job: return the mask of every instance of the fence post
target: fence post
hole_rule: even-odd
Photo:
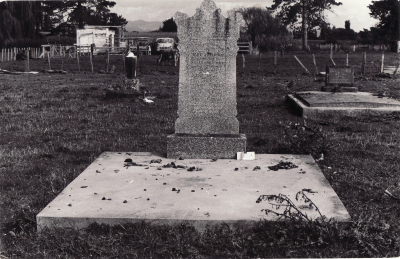
[[[141,55],[140,50],[139,43],[137,46],[137,56],[135,68],[136,70],[134,71],[138,70],[138,67],[137,63],[139,60],[140,57],[140,71],[142,71],[141,65],[142,65]],[[136,73],[135,76],[136,78]]]
[[[64,52],[63,48],[64,47],[60,45],[60,53],[62,62],[61,71],[63,70],[63,63],[64,55],[63,50]]]
[[[346,67],[350,66],[349,65],[348,60],[348,54],[346,54]]]
[[[311,74],[308,70],[301,62],[295,55],[294,57],[302,67],[308,74]]]
[[[91,71],[92,74],[93,72],[93,62],[92,58],[93,60],[93,56],[92,52],[89,53],[90,57]]]
[[[48,58],[49,70],[51,70],[50,55],[50,52],[46,53],[49,54],[47,56]]]
[[[125,74],[125,54],[123,51],[122,55],[123,65],[123,70]]]
[[[2,49],[1,58],[2,63],[3,61],[3,55],[4,49]]]
[[[109,66],[109,51],[107,48],[107,52],[106,67],[106,71],[108,74]]]
[[[16,60],[17,50],[16,46],[15,48],[14,46],[13,60]]]
[[[26,50],[25,51],[27,57],[26,62],[27,72],[31,71],[30,70],[29,61],[29,50],[30,49]]]
[[[330,59],[333,59],[333,45],[331,42],[330,47]]]
[[[399,63],[395,70],[393,74],[393,79],[395,77],[397,73],[400,66],[400,63]]]
[[[315,67],[316,75],[318,74],[318,71],[316,63],[315,54],[312,54],[313,59],[313,63]]]
[[[76,56],[77,57],[78,69],[79,74],[80,72],[80,67],[79,58],[80,52],[81,51],[79,51]],[[79,49],[80,50],[80,46]]]
[[[382,52],[381,66],[381,70],[380,73],[383,73],[384,71],[384,52]]]
[[[242,54],[243,66],[243,71],[245,67],[245,59],[244,54]]]
[[[365,76],[366,70],[366,52],[363,52],[362,65],[362,74],[364,74]]]

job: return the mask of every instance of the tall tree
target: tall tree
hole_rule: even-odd
[[[45,12],[49,18],[54,31],[62,30],[62,28],[82,28],[86,25],[125,25],[127,22],[125,18],[114,13],[110,12],[109,8],[115,6],[116,2],[105,0],[87,0],[83,1],[49,1],[43,2]]]
[[[242,7],[234,10],[241,14],[245,23],[244,29],[246,34],[248,34],[252,42],[260,46],[260,42],[256,42],[261,38],[271,36],[276,36],[282,34],[287,34],[286,26],[282,25],[278,19],[272,16],[272,14],[266,9],[261,8],[257,7],[251,7],[247,8]]]
[[[163,21],[163,25],[159,30],[163,32],[177,32],[177,25],[173,19],[174,18],[169,18],[171,19],[165,20]]]
[[[8,42],[25,37],[28,38],[35,38],[37,34],[41,27],[42,14],[41,9],[41,3],[36,1],[7,1],[3,2],[0,2],[0,46],[4,46]]]
[[[384,37],[388,40],[400,40],[400,0],[382,0],[380,1],[374,1],[368,6],[371,12],[370,15],[375,18],[379,20],[378,27],[384,31]]]
[[[346,30],[350,30],[350,23],[351,25],[350,20],[346,20],[345,23],[345,28]]]
[[[302,27],[303,35],[303,49],[307,49],[307,32],[317,27],[322,28],[327,25],[326,17],[324,13],[326,10],[330,11],[333,5],[340,6],[342,3],[335,0],[274,0],[274,4],[268,9],[274,12],[278,18],[280,18],[285,25],[290,25],[294,28]],[[300,26],[299,20],[300,16],[302,21]]]

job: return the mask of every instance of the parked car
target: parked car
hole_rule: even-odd
[[[171,50],[176,48],[176,43],[174,39],[172,38],[157,38],[156,41],[156,52],[163,52]]]

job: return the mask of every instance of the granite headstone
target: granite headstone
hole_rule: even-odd
[[[326,70],[325,85],[326,86],[322,87],[322,91],[328,91],[351,92],[357,92],[358,88],[354,86],[354,71],[352,67],[348,67],[344,66],[345,67],[333,66],[335,67],[326,66]]]
[[[174,17],[178,27],[179,48],[180,58],[178,108],[178,117],[175,123],[175,134],[167,136],[167,157],[197,158],[234,158],[237,152],[245,152],[246,138],[243,134],[239,134],[239,123],[236,117],[237,113],[236,92],[236,70],[237,40],[239,36],[239,16],[234,12],[230,12],[225,19],[212,0],[204,0],[194,16],[189,18],[186,14],[177,12]]]

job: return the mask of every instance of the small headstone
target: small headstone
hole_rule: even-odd
[[[325,82],[325,86],[320,90],[325,91],[348,92],[357,92],[358,88],[354,86],[354,71],[352,67],[337,67],[339,66],[332,67],[326,66]]]
[[[186,14],[177,12],[174,17],[178,27],[180,62],[178,108],[178,118],[175,123],[175,134],[168,136],[167,156],[171,158],[175,157],[192,158],[235,158],[237,152],[245,152],[246,136],[239,134],[239,123],[236,117],[237,113],[236,92],[236,70],[237,40],[239,36],[239,18],[235,12],[230,12],[228,18],[224,18],[212,0],[204,0],[194,16],[189,18]]]

